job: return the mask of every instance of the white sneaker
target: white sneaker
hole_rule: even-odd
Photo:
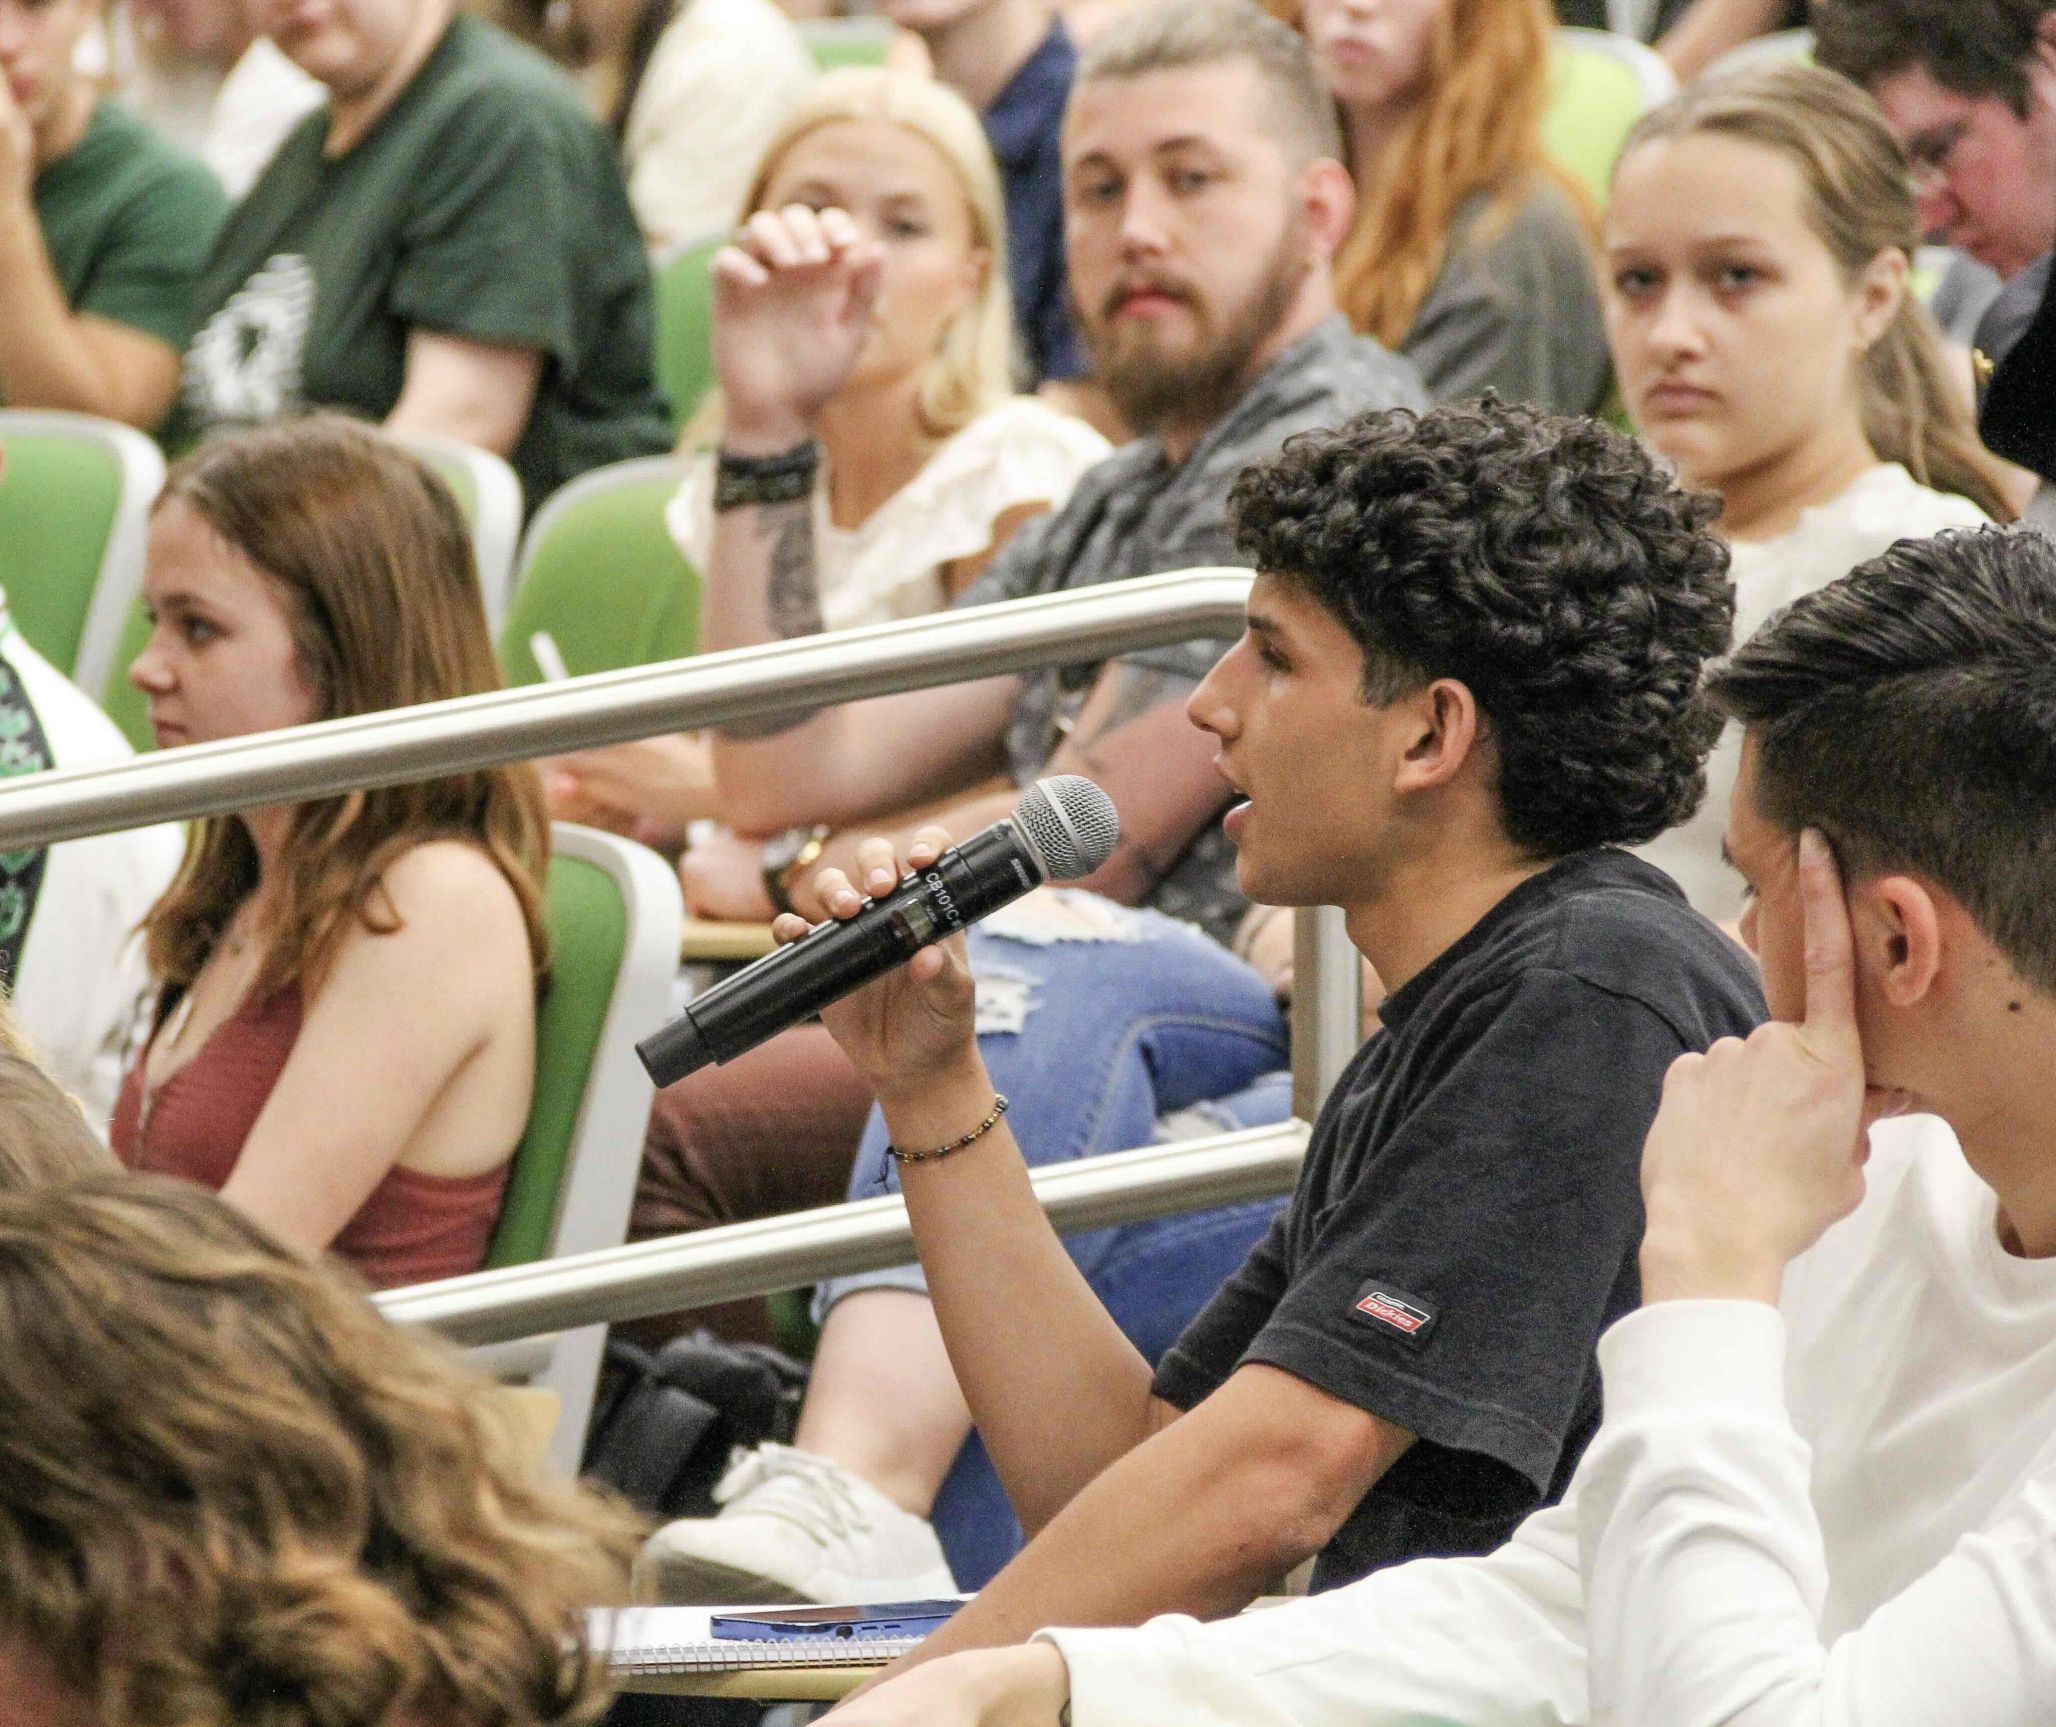
[[[712,1496],[721,1509],[715,1517],[674,1520],[646,1541],[636,1566],[638,1597],[675,1604],[810,1602],[867,1603],[955,1595],[957,1588],[930,1522],[901,1508],[860,1477],[828,1459],[777,1443],[737,1452]]]

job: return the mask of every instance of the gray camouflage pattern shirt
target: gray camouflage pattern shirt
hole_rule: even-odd
[[[1367,409],[1428,405],[1414,365],[1351,330],[1339,314],[1326,319],[1275,359],[1233,409],[1212,427],[1183,463],[1173,465],[1153,435],[1127,444],[1084,474],[1064,508],[1030,523],[1013,537],[955,603],[964,606],[994,603],[1197,566],[1241,564],[1226,523],[1226,500],[1235,477],[1251,462],[1276,453],[1295,432],[1332,427]],[[1192,921],[1225,942],[1247,906],[1234,880],[1233,849],[1216,821],[1209,819],[1144,901],[1167,915]],[[1047,771],[1051,755],[1078,715],[1103,661],[1026,675],[1006,735],[1010,774],[1023,787]],[[1132,655],[1130,663],[1173,675],[1170,699],[1184,700],[1230,644],[1224,640],[1200,640]]]

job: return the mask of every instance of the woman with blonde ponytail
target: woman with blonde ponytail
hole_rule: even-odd
[[[1721,495],[1737,593],[1735,639],[1744,640],[1777,609],[1907,538],[2010,517],[2000,464],[1978,443],[1966,395],[1952,383],[1933,324],[1907,289],[1918,234],[1909,164],[1868,96],[1841,76],[1812,66],[1784,65],[1695,85],[1645,117],[1631,134],[1617,166],[1604,232],[1608,336],[1623,395],[1641,433],[1676,464],[1683,483]],[[1742,882],[1720,859],[1721,826],[1740,751],[1731,735],[1711,758],[1708,793],[1697,816],[1645,849],[1709,915],[1729,919],[1741,911]]]

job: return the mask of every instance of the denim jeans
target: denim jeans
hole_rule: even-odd
[[[1275,1124],[1291,1113],[1285,1025],[1271,992],[1259,975],[1191,926],[1071,890],[1051,890],[984,921],[970,931],[970,961],[978,989],[979,1042],[996,1084],[1010,1099],[1009,1123],[1029,1165],[1038,1166],[1219,1130]],[[1251,1249],[1281,1202],[1262,1200],[1073,1235],[1064,1246],[1131,1342],[1153,1364]],[[936,1504],[934,1520],[960,1587],[979,1588],[1020,1546],[1022,1532],[976,1435],[961,1452]],[[851,1175],[850,1198],[867,1198],[898,1190],[882,1119],[874,1107]],[[918,1265],[835,1279],[816,1292],[816,1319],[846,1294],[877,1287],[925,1291]]]

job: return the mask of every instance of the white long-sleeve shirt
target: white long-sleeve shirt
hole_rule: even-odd
[[[77,1096],[94,1127],[104,1131],[132,1051],[129,1043],[151,983],[137,926],[175,874],[183,853],[183,834],[174,826],[160,825],[88,836],[51,846],[10,995],[17,1018],[62,1085]],[[19,679],[57,770],[86,768],[128,759],[132,753],[124,737],[91,700],[28,644],[12,624],[0,593],[0,653]]]
[[[1320,1597],[1212,1626],[1166,1617],[1135,1631],[1052,1631],[1070,1666],[1075,1727],[1136,1723],[1250,1727],[1712,1727],[2039,1727],[2056,1722],[2056,1262],[2012,1258],[1998,1241],[1996,1203],[1939,1120],[1918,1118],[1875,1129],[1866,1201],[1788,1270],[1781,1306],[1717,1301],[1659,1303],[1621,1320],[1600,1343],[1606,1415],[1562,1505],[1531,1517],[1505,1549],[1482,1559],[1413,1562]]]

